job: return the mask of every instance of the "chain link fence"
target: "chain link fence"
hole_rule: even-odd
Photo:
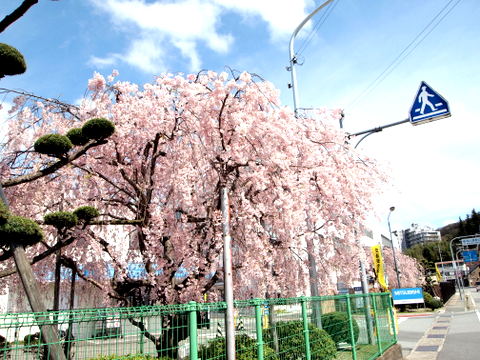
[[[56,312],[4,314],[0,315],[0,359],[49,359],[49,346],[43,342],[39,326],[43,324],[53,324],[58,330],[61,345],[67,359],[92,359],[105,360],[116,359],[209,360],[226,359],[225,342],[225,303],[192,303],[162,306],[147,306],[131,308],[113,308],[65,310]],[[390,293],[276,299],[255,299],[235,302],[235,328],[236,356],[238,360],[257,359],[286,360],[375,359],[396,342],[396,330]]]

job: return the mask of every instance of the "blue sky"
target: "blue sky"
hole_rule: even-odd
[[[371,136],[360,145],[359,149],[387,164],[392,178],[392,187],[379,201],[379,215],[384,223],[391,205],[397,207],[391,219],[393,229],[406,228],[413,222],[438,227],[457,220],[479,205],[480,154],[479,125],[480,101],[478,60],[480,56],[480,2],[476,0],[335,0],[333,5],[317,14],[297,39],[295,48],[301,51],[302,66],[297,67],[300,107],[324,107],[343,108],[345,112],[344,128],[351,133],[406,119],[421,81],[425,81],[449,101],[453,117],[414,127],[406,123]],[[1,80],[0,87],[28,90],[46,97],[57,97],[68,102],[76,102],[85,92],[87,79],[96,71],[108,75],[114,68],[120,72],[120,79],[140,83],[151,81],[155,75],[164,72],[195,72],[201,69],[221,71],[226,67],[253,72],[274,83],[281,91],[282,102],[291,107],[293,103],[291,91],[287,87],[291,74],[284,69],[288,64],[288,43],[294,28],[322,1],[304,0],[187,0],[179,1],[137,0],[114,0],[52,1],[42,0],[23,17],[0,35],[0,41],[17,47],[25,56],[29,66],[26,74]],[[21,0],[5,0],[0,3],[0,18],[12,11]],[[381,82],[374,82],[391,63],[396,65]],[[329,15],[318,29],[314,26],[328,11]],[[412,41],[415,48],[407,47]]]

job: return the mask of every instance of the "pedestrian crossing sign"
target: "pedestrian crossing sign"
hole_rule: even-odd
[[[426,82],[422,81],[416,95],[409,114],[410,121],[413,125],[417,125],[451,116],[448,102],[438,93],[431,88]]]

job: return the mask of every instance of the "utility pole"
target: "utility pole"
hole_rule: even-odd
[[[387,219],[390,236],[390,240],[392,244],[392,254],[394,262],[394,266],[397,280],[398,288],[401,288],[400,276],[399,273],[397,261],[396,259],[395,246],[393,242],[392,233],[390,223],[390,217],[391,213],[395,210],[395,207],[393,205],[391,208],[390,206],[388,217]]]

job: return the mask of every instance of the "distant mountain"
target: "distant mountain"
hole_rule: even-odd
[[[466,215],[464,220],[460,217],[458,222],[447,225],[436,230],[440,231],[441,235],[443,241],[449,241],[455,237],[462,236],[474,235],[480,232],[480,214],[476,212],[473,208],[471,213]]]

